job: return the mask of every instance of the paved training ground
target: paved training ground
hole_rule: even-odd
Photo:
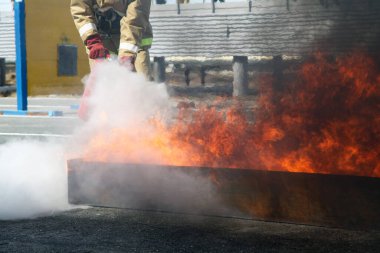
[[[120,209],[93,208],[82,210],[74,210],[48,217],[30,220],[10,221],[0,221],[0,252],[143,252],[255,252],[261,253],[272,252],[374,252],[378,252],[380,244],[380,233],[375,233],[343,230],[277,223],[269,223],[218,217],[206,217],[167,213],[149,212]]]
[[[88,209],[76,209],[62,213],[50,214],[46,217],[27,220],[5,221],[0,221],[0,252],[260,252],[379,252],[380,246],[380,231],[346,230],[313,226],[307,226],[282,223],[264,222],[226,217],[192,215],[177,213],[111,208],[92,208]],[[64,117],[14,116],[0,116],[0,142],[27,137],[40,139],[53,138],[64,138],[70,135],[75,127],[82,123],[77,118],[72,106],[78,104],[78,98],[34,98],[29,100],[30,109],[42,110],[46,109],[63,110]],[[15,109],[15,100],[11,98],[0,98],[0,109]]]
[[[4,143],[5,141],[13,139],[28,138],[64,138],[71,134],[74,128],[82,122],[77,117],[75,108],[79,103],[79,98],[66,98],[42,97],[40,98],[29,98],[28,102],[29,104],[28,109],[31,111],[63,111],[63,116],[54,117],[42,116],[0,116],[0,143]],[[17,103],[15,98],[0,98],[0,111],[9,110],[17,110]]]

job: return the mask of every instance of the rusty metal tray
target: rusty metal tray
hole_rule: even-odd
[[[231,216],[261,220],[305,224],[353,229],[380,230],[380,178],[376,178],[341,175],[299,173],[243,169],[206,168],[179,166],[168,166],[144,164],[122,164],[84,161],[80,159],[68,160],[68,194],[70,203],[112,207],[156,210],[199,214]]]

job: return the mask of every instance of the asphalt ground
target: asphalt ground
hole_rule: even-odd
[[[49,213],[42,217],[33,219],[0,221],[0,252],[343,252],[380,252],[380,231],[359,231],[271,222],[266,222],[228,217],[204,216],[187,214],[111,208],[84,208],[74,207],[74,209],[59,213]],[[59,97],[50,97],[46,98],[29,98],[29,109],[42,111],[51,110],[63,110],[63,116],[59,117],[35,116],[0,116],[0,144],[14,139],[33,138],[43,139],[56,138],[68,138],[81,122],[76,116],[75,106],[80,99],[76,97],[63,98]],[[0,110],[16,110],[16,100],[13,98],[0,98]]]
[[[219,252],[258,252],[262,253],[273,252],[379,252],[380,242],[380,232],[353,231],[309,226],[257,221],[222,217],[212,217],[173,213],[154,212],[135,210],[108,208],[91,208],[89,209],[77,209],[42,218],[13,221],[0,221],[0,252]]]

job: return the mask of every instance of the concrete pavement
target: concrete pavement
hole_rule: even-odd
[[[328,252],[343,253],[356,252],[364,253],[379,252],[380,242],[380,232],[355,231],[279,223],[266,222],[220,217],[189,215],[177,213],[153,212],[148,211],[108,208],[90,208],[73,210],[43,218],[15,221],[0,221],[0,252],[192,252],[214,252],[223,253],[232,252],[263,253]]]
[[[0,144],[15,138],[64,138],[72,134],[75,128],[83,122],[76,116],[77,107],[79,103],[79,97],[37,97],[28,99],[28,111],[35,111],[43,112],[54,111],[62,111],[64,116],[56,116],[52,117],[46,116],[0,116]],[[0,111],[7,110],[17,110],[17,102],[16,98],[0,98]]]

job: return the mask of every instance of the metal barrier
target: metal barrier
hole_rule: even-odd
[[[261,57],[274,59],[275,73],[281,78],[281,67],[282,57],[299,58],[306,57],[314,52],[319,51],[333,55],[340,55],[358,51],[363,51],[373,54],[379,54],[380,50],[380,1],[365,1],[361,0],[339,1],[321,1],[257,0],[245,2],[218,3],[210,0],[206,0],[204,4],[191,4],[153,5],[151,9],[150,21],[154,32],[154,42],[150,52],[150,56],[168,58],[173,57],[185,59],[191,58],[195,59],[232,57],[236,60],[231,64],[235,65],[234,72],[234,95],[239,96],[245,94],[247,82],[245,76],[247,75],[244,63],[249,56]],[[163,61],[154,63],[164,65]]]
[[[0,86],[4,86],[6,82],[6,81],[5,77],[6,73],[5,58],[0,58]]]

